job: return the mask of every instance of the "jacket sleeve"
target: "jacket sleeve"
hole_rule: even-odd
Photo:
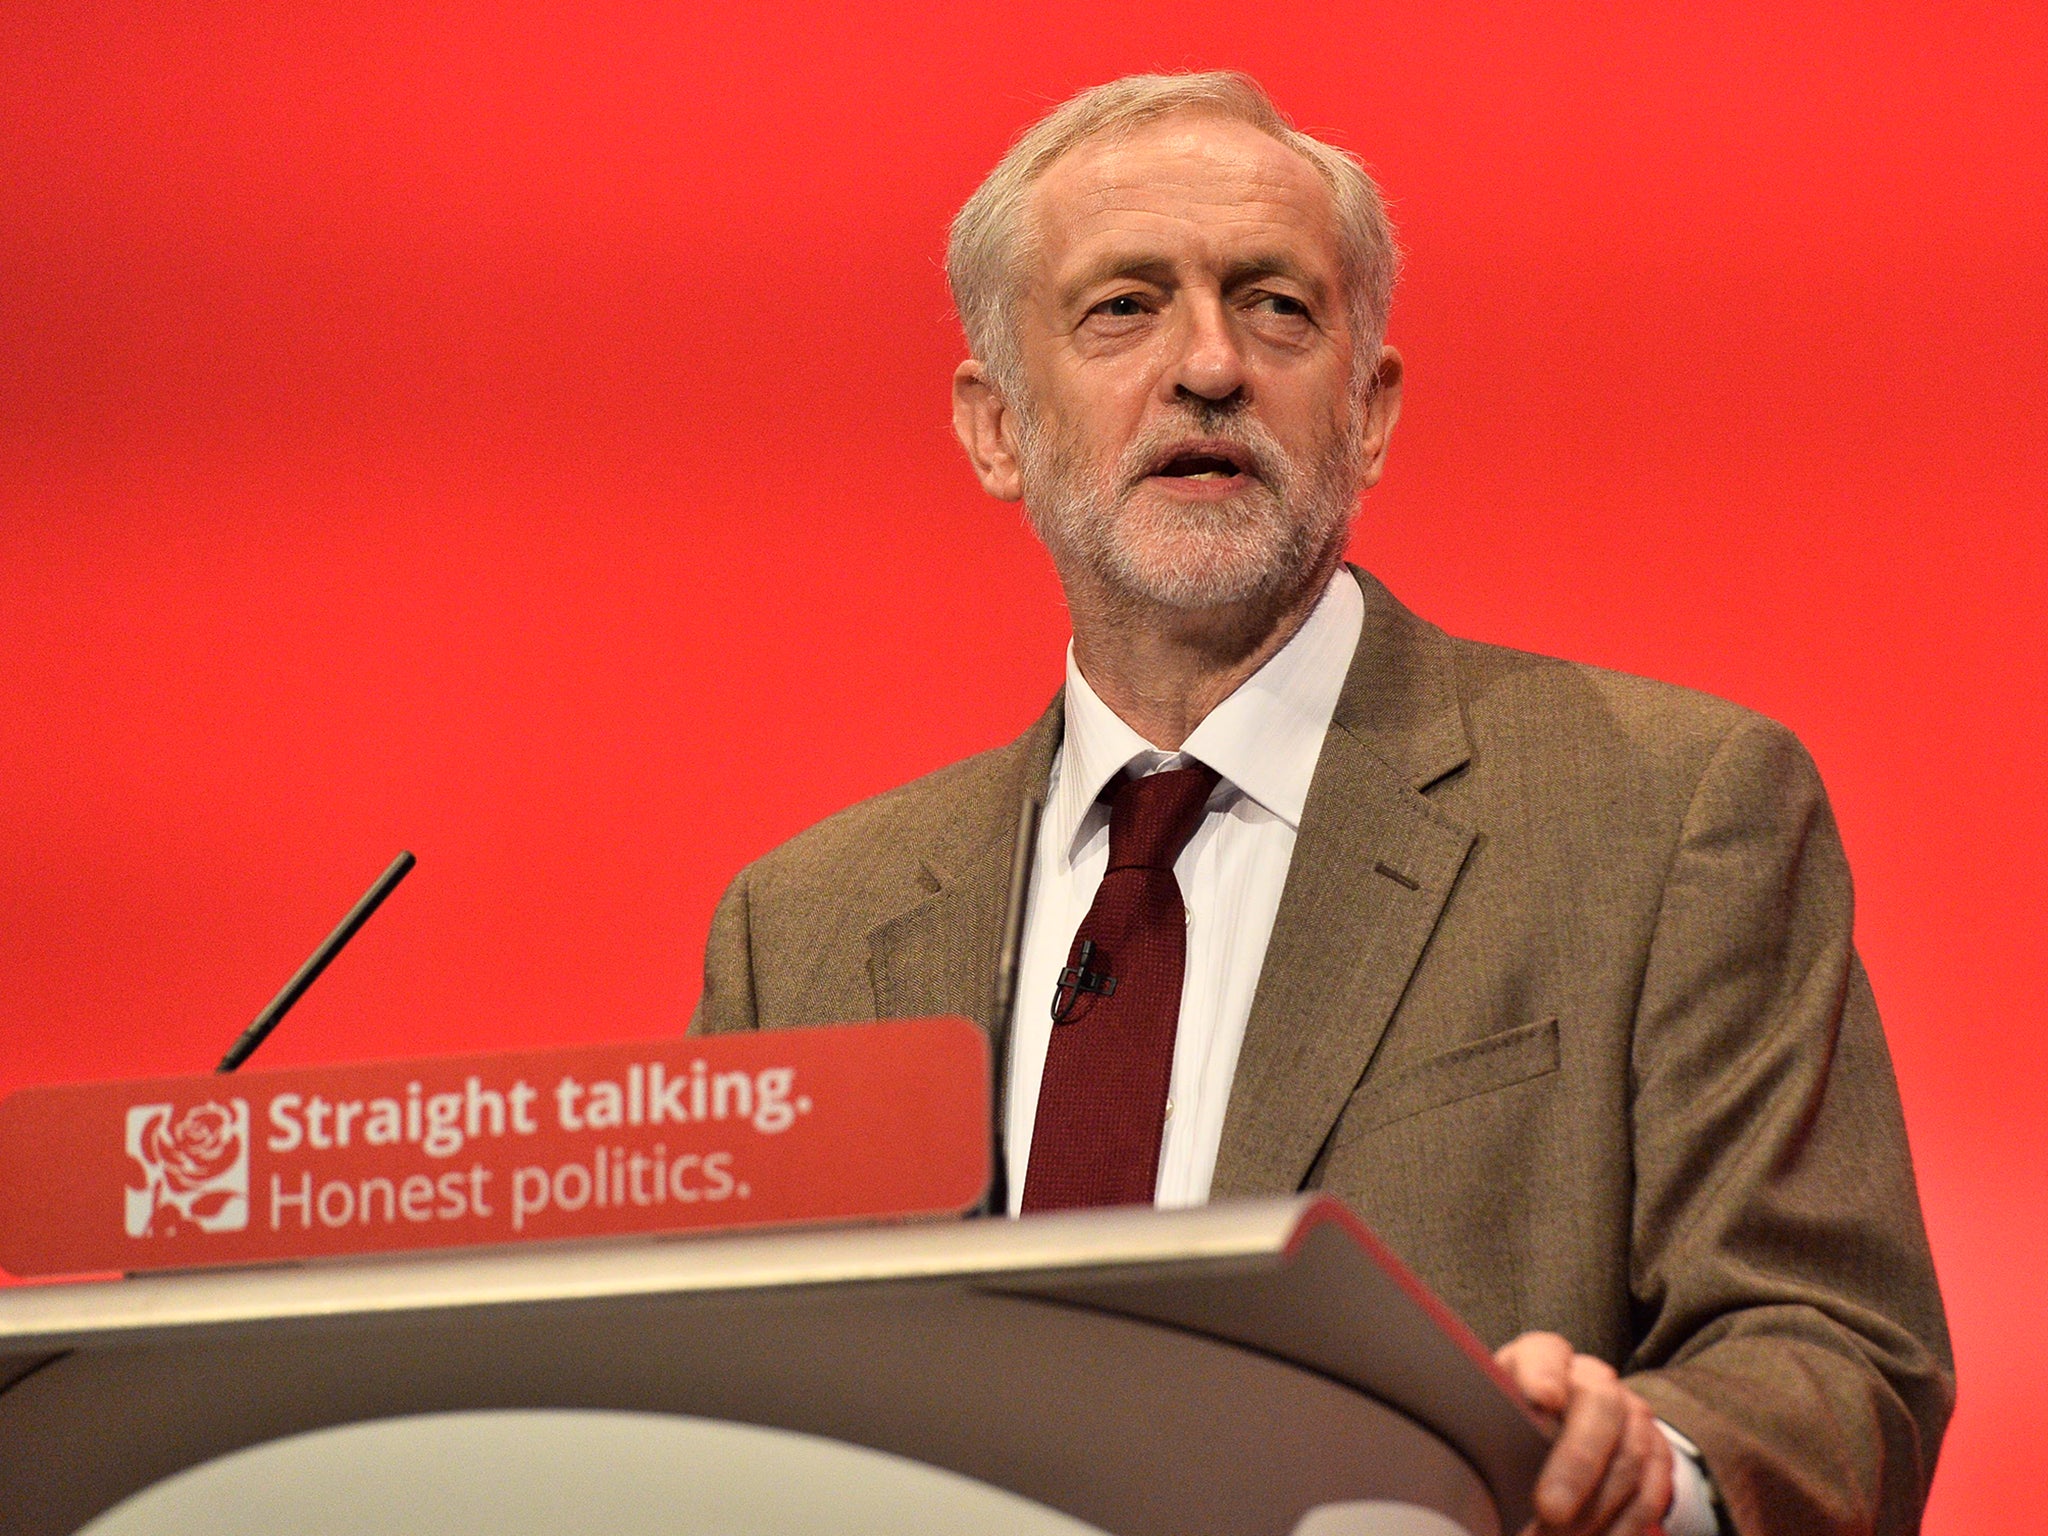
[[[1784,729],[1751,716],[1728,732],[1695,789],[1664,888],[1633,1038],[1635,1174],[1630,1283],[1639,1321],[1630,1381],[1658,1413],[1700,1446],[1733,1528],[1747,1536],[1781,1532],[1915,1531],[1955,1389],[1946,1327],[1914,1185],[1899,1097],[1870,986],[1852,944],[1852,891],[1838,833],[1811,759]]]
[[[706,1035],[757,1029],[758,1015],[753,969],[749,887],[751,867],[736,875],[715,909],[705,950],[703,988],[687,1032],[692,1035]]]

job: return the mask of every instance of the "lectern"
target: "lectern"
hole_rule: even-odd
[[[1171,1212],[1129,1211],[473,1251],[20,1288],[0,1294],[0,1531],[28,1536],[137,1536],[146,1532],[605,1536],[713,1532],[1113,1533],[1117,1536],[1491,1536],[1520,1529],[1548,1435],[1496,1377],[1485,1354],[1335,1200],[1305,1197]]]

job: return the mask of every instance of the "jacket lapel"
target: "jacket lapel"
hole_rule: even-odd
[[[1355,571],[1366,600],[1365,627],[1317,765],[1237,1066],[1212,1188],[1212,1198],[1291,1191],[1301,1186],[1335,1121],[1366,1071],[1466,859],[1475,833],[1439,811],[1421,791],[1470,759],[1448,639],[1407,611],[1374,578]]]
[[[1057,697],[1046,712],[1016,743],[991,758],[985,783],[919,853],[929,897],[869,931],[870,971],[879,1019],[955,1014],[970,1017],[991,1033],[995,1062],[1004,1061],[1007,1022],[993,1019],[995,986],[1019,806],[1027,791],[1042,803],[1063,726],[1062,701]]]

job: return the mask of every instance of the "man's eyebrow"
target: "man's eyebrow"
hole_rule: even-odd
[[[1233,263],[1225,272],[1223,285],[1226,293],[1266,278],[1279,277],[1298,283],[1307,290],[1311,298],[1320,303],[1326,296],[1328,284],[1307,269],[1294,257],[1283,251],[1254,253]]]
[[[1092,260],[1062,286],[1061,295],[1065,302],[1076,302],[1085,291],[1099,284],[1118,279],[1132,279],[1164,285],[1170,283],[1174,270],[1173,263],[1155,253],[1111,250]]]

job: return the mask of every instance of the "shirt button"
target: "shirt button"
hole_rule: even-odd
[[[1174,1113],[1174,1104],[1171,1098],[1166,1101],[1165,1110],[1165,1118],[1171,1119]]]

